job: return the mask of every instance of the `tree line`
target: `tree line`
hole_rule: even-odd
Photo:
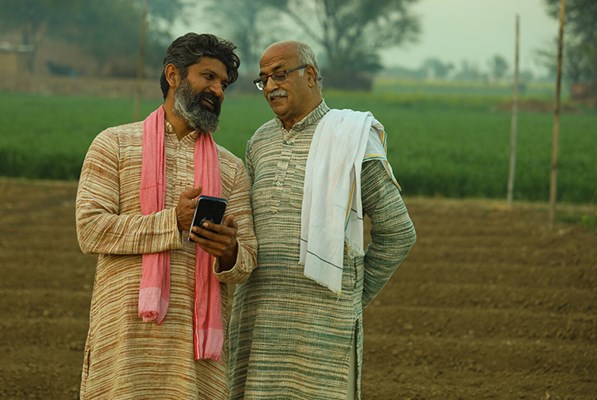
[[[597,0],[566,0],[565,17],[563,65],[565,78],[571,83],[592,83],[597,85]],[[555,62],[557,50],[557,38],[554,37],[552,46],[539,52],[542,63],[552,71],[555,71]],[[557,20],[559,19],[560,5],[560,0],[544,0],[548,15]]]
[[[135,65],[134,58],[139,52],[141,29],[141,18],[145,0],[117,0],[97,1],[75,0],[0,0],[0,33],[17,33],[20,37],[22,45],[30,50],[27,64],[30,72],[34,72],[34,63],[40,43],[47,37],[75,45],[85,50],[86,55],[93,58],[101,68],[104,64],[117,63]],[[171,40],[170,26],[176,20],[185,15],[183,10],[190,5],[189,0],[147,0],[149,12],[147,18],[147,36],[145,54],[149,66],[161,65],[164,50]]]
[[[191,0],[0,0],[0,33],[15,32],[20,35],[21,43],[31,49],[28,66],[32,71],[39,42],[46,37],[56,38],[74,44],[85,50],[99,65],[124,65],[134,73],[140,48],[143,14],[147,10],[144,53],[145,65],[149,74],[160,72],[164,50],[173,39],[172,26],[182,23],[196,31],[203,26],[217,26],[224,36],[236,44],[242,61],[241,73],[254,73],[262,51],[269,43],[291,37],[303,40],[311,44],[319,54],[326,86],[353,89],[370,89],[374,75],[383,69],[380,55],[383,50],[408,43],[415,43],[421,32],[421,20],[411,11],[416,0],[204,0],[202,14],[193,20],[190,13],[197,5]],[[569,82],[597,82],[597,0],[567,0],[566,38],[564,62],[565,76]],[[496,54],[487,63],[488,74],[483,73],[475,64],[464,61],[458,67],[435,58],[426,60],[417,73],[438,78],[446,77],[499,80],[506,76],[509,67],[505,58]],[[554,45],[539,52],[539,59],[544,66],[555,71],[555,38]],[[544,0],[547,13],[557,19],[559,9],[559,0]]]
[[[323,74],[328,77],[325,85],[367,88],[371,85],[370,76],[383,68],[380,59],[380,50],[414,40],[420,31],[419,20],[410,13],[410,6],[419,0],[251,0],[206,0],[202,18],[197,21],[190,20],[187,13],[196,4],[189,0],[112,0],[96,1],[74,0],[0,0],[0,33],[11,31],[20,33],[22,44],[31,48],[29,68],[33,69],[36,49],[44,37],[58,38],[76,44],[96,60],[99,65],[124,61],[134,69],[134,58],[139,52],[143,9],[147,9],[145,49],[145,65],[150,69],[160,69],[164,50],[173,38],[171,31],[174,23],[183,21],[195,30],[207,21],[212,25],[217,20],[226,36],[238,46],[243,66],[256,66],[262,50],[268,43],[288,37],[288,31],[284,27],[289,21],[301,31],[305,40],[322,49]]]
[[[473,81],[499,82],[510,78],[513,69],[506,58],[499,54],[495,54],[487,60],[484,68],[467,60],[463,60],[458,64],[445,61],[437,57],[430,57],[425,59],[418,67],[412,68],[408,68],[397,66],[386,69],[386,74],[392,76],[408,79],[439,80]],[[527,70],[521,73],[523,81],[530,81],[535,80],[533,73]]]

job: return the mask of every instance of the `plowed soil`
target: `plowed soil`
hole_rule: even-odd
[[[597,235],[577,224],[558,222],[553,230],[547,227],[547,205],[515,203],[512,209],[497,201],[407,198],[406,202],[418,232],[418,242],[408,259],[399,269],[383,292],[365,312],[365,350],[362,388],[364,399],[597,399]],[[77,399],[96,257],[80,254],[74,228],[75,184],[0,180],[0,399]],[[558,216],[570,220],[595,208],[561,206]]]

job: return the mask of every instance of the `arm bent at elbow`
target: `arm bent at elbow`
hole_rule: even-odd
[[[365,212],[371,220],[371,242],[365,254],[364,269],[363,308],[367,307],[379,293],[389,280],[400,264],[405,260],[416,240],[416,233],[412,222],[398,188],[394,184],[379,161],[371,161],[363,164],[363,193],[363,205]]]

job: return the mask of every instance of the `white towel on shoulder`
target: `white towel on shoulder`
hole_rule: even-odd
[[[331,110],[322,118],[315,131],[307,159],[302,206],[300,259],[299,263],[305,266],[304,275],[336,293],[341,293],[344,249],[344,241],[348,244],[351,257],[363,256],[363,213],[361,199],[361,169],[363,161],[373,159],[382,159],[389,174],[397,185],[386,157],[384,128],[373,116],[370,112],[359,112],[351,110]]]

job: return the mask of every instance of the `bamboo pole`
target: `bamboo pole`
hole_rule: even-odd
[[[511,133],[510,142],[510,159],[507,192],[507,201],[508,207],[512,205],[513,194],[515,174],[517,141],[517,122],[518,112],[519,90],[519,41],[520,43],[519,15],[516,15],[515,24],[515,68],[513,88],[512,99]]]
[[[561,86],[562,62],[563,44],[566,0],[560,0],[559,28],[558,43],[557,65],[556,88],[553,131],[552,146],[551,174],[550,185],[549,225],[552,229],[554,225],[556,209],[557,189],[558,155],[558,150],[560,119],[560,108]]]
[[[142,93],[142,85],[144,73],[144,59],[146,32],[147,6],[147,0],[143,0],[143,4],[141,21],[140,40],[140,47],[138,61],[137,66],[136,89],[134,107],[134,121],[138,121],[140,118],[140,112]]]

